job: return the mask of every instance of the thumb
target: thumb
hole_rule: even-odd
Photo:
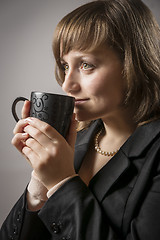
[[[29,117],[30,109],[30,101],[26,100],[24,103],[21,113],[22,119]]]
[[[77,128],[77,122],[75,118],[75,113],[73,113],[70,125],[69,131],[67,135],[66,139],[69,145],[74,149],[75,145],[75,143],[77,135],[76,126]]]

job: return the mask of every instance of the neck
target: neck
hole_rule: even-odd
[[[116,113],[115,115],[109,116],[102,118],[102,122],[103,120],[105,130],[103,136],[103,141],[106,142],[112,142],[112,144],[118,145],[122,145],[135,130],[137,126],[134,122],[133,119],[130,114],[126,111]]]

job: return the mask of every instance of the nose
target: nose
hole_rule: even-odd
[[[64,81],[62,85],[62,90],[68,94],[72,94],[76,93],[80,90],[80,86],[79,79],[77,75],[77,74],[70,70],[66,73]]]

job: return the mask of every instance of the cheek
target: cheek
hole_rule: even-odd
[[[95,73],[90,75],[84,78],[83,85],[83,86],[88,93],[92,95],[97,95],[97,94],[107,90],[108,80],[107,81],[107,76],[101,73],[102,72],[97,72]]]
[[[122,68],[118,66],[115,64],[114,68],[113,66],[107,69],[108,70],[104,69],[104,68],[97,72],[84,78],[83,84],[82,84],[85,91],[94,96],[100,95],[113,96],[118,95],[122,95],[124,94],[125,84],[124,77],[123,79],[122,72]]]
[[[123,78],[116,74],[116,75],[109,77],[109,76],[102,78],[97,79],[97,81],[93,83],[90,87],[90,93],[99,98],[101,98],[107,102],[112,102],[116,104],[122,104],[120,103],[124,102],[125,94],[125,82]]]
[[[112,80],[114,79],[109,78],[106,76],[98,76],[91,79],[91,80],[86,82],[85,87],[85,88],[87,91],[89,93],[94,96],[107,94],[107,95],[112,92],[110,91],[115,91],[115,89],[116,83]]]

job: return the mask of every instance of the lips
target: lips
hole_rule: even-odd
[[[75,99],[75,105],[82,104],[89,100],[89,98],[81,99],[82,98],[79,98]]]

